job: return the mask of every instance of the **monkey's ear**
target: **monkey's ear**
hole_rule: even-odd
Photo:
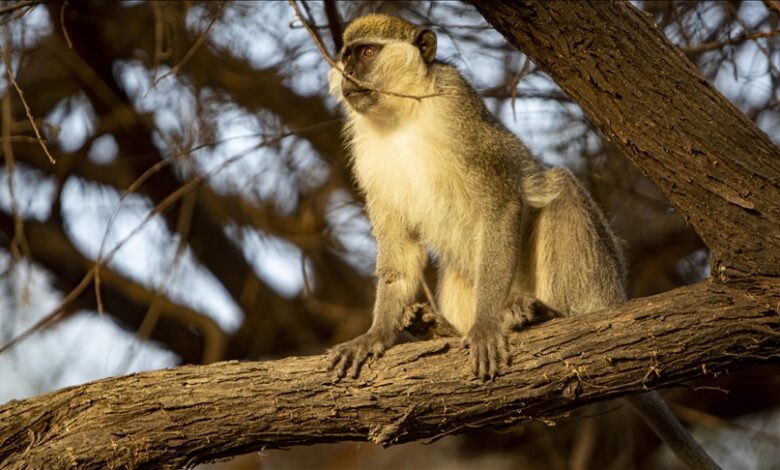
[[[419,28],[415,37],[414,43],[419,49],[424,60],[429,64],[435,59],[437,44],[436,34],[428,28]]]

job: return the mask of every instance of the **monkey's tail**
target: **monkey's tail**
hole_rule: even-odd
[[[682,462],[692,469],[711,470],[723,470],[690,435],[657,392],[649,392],[641,394],[624,397],[654,431],[657,435],[661,436],[666,443]]]

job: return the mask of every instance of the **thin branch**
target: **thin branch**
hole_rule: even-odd
[[[39,143],[52,165],[56,163],[54,158],[49,151],[49,150],[32,115],[30,108],[24,97],[23,93],[16,81],[12,71],[9,59],[2,48],[0,46],[0,55],[4,64],[7,74],[11,83],[15,89],[25,109],[28,119],[32,126]]]
[[[0,7],[0,15],[8,14],[22,8],[29,7],[33,6],[38,3],[44,3],[40,1],[22,0],[15,3],[6,6]]]
[[[63,36],[65,39],[69,49],[73,49],[73,45],[65,25],[65,10],[68,4],[68,0],[65,0],[62,5],[60,11],[60,24]]]
[[[85,275],[76,287],[70,291],[66,297],[64,298],[47,314],[26,330],[16,336],[0,347],[0,354],[4,353],[37,331],[53,323],[58,320],[61,314],[65,312],[65,307],[72,302],[87,288],[94,277],[95,268],[93,266]]]
[[[737,45],[747,41],[758,40],[756,39],[776,37],[776,36],[780,35],[780,30],[774,30],[766,32],[745,32],[732,38],[729,38],[722,41],[715,41],[703,43],[696,46],[686,47],[680,49],[687,54],[694,54],[704,52],[721,48],[725,46]]]
[[[776,0],[763,0],[763,2],[767,9],[779,15],[780,15],[780,1]]]
[[[162,47],[163,35],[164,31],[163,18],[160,4],[154,1],[149,3],[151,9],[154,17],[155,43],[152,66],[152,80],[154,84],[157,80],[157,72],[163,52]]]
[[[698,424],[715,429],[730,429],[748,434],[751,438],[760,439],[771,443],[775,445],[780,445],[780,436],[774,433],[765,431],[760,429],[755,429],[750,426],[745,425],[735,420],[727,420],[721,417],[699,410],[678,404],[670,404],[671,408],[682,420],[692,424]]]
[[[131,184],[117,202],[107,225],[95,263],[82,280],[60,303],[35,324],[0,347],[0,354],[8,350],[38,330],[56,321],[64,311],[65,307],[78,297],[94,278],[95,283],[96,301],[99,306],[99,312],[103,312],[102,298],[100,292],[100,271],[127,242],[131,239],[155,216],[165,211],[174,203],[200,185],[220,172],[228,166],[245,157],[258,148],[272,144],[306,130],[319,127],[319,123],[314,125],[298,129],[267,138],[253,147],[243,151],[224,161],[214,169],[189,181],[165,198],[148,212],[144,219],[124,238],[117,243],[108,253],[103,254],[109,229],[121,206],[128,196],[136,191],[146,180],[166,166],[198,149],[213,145],[215,142],[204,144],[157,163],[151,167]]]
[[[422,282],[422,286],[424,294],[431,308],[436,315],[440,315],[437,304],[435,301],[435,297],[432,292],[426,280],[423,278]]]
[[[177,63],[169,71],[158,78],[150,85],[149,89],[154,88],[157,83],[170,76],[177,74],[183,66],[185,64],[190,60],[205,41],[212,27],[220,17],[223,9],[226,3],[225,1],[221,2],[221,3],[207,27],[199,36],[194,43],[185,54],[183,58]]]
[[[2,122],[2,148],[5,160],[6,172],[8,189],[14,227],[14,235],[10,245],[10,250],[12,255],[13,263],[16,263],[20,258],[24,260],[27,268],[26,273],[26,278],[23,284],[22,297],[22,302],[26,304],[29,300],[29,290],[31,279],[31,266],[29,266],[30,252],[29,244],[25,235],[23,220],[20,213],[15,193],[14,177],[15,173],[15,163],[13,153],[12,140],[10,134],[11,123],[12,119],[10,101],[10,92],[7,92],[2,99],[2,109],[0,122]]]
[[[328,20],[328,24],[334,45],[334,50],[339,51],[343,45],[342,39],[343,29],[342,19],[337,6],[335,0],[325,0],[324,5],[324,9]]]
[[[26,15],[36,7],[36,3],[31,3],[23,5],[15,11],[11,11],[11,13],[4,15],[0,21],[0,25],[6,25],[11,24],[17,21]]]
[[[152,299],[136,332],[136,340],[141,341],[149,338],[156,327],[162,314],[162,300],[165,293],[165,287],[171,282],[182,259],[190,228],[196,200],[196,195],[193,191],[184,196],[177,223],[176,232],[179,238],[177,242],[174,258],[168,267],[158,288],[154,290]],[[208,343],[215,336],[204,335],[204,353],[201,363],[208,364],[223,358],[214,356],[213,353],[222,353],[222,349]],[[134,354],[134,347],[129,347],[124,360],[119,363],[129,366]],[[121,371],[117,370],[114,375],[121,375]]]

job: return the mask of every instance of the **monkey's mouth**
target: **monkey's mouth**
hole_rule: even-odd
[[[372,90],[364,89],[353,89],[345,91],[344,91],[343,95],[346,99],[352,96],[356,96],[358,95],[365,94],[371,91]]]

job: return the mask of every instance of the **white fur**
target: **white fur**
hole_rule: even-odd
[[[481,219],[466,177],[468,173],[454,157],[460,151],[452,148],[453,139],[440,124],[453,112],[445,96],[417,100],[384,94],[376,105],[363,114],[350,108],[341,95],[342,72],[331,70],[329,77],[330,93],[344,103],[349,118],[346,131],[354,174],[367,199],[367,209],[375,231],[407,229],[438,257],[444,261],[448,272],[442,274],[439,295],[441,312],[463,334],[473,325],[475,313],[474,286],[480,249],[478,241],[482,223],[464,226],[456,221]],[[410,44],[393,43],[385,46],[373,74],[365,80],[383,91],[401,91],[405,94],[427,95],[432,93],[434,84],[425,79],[426,68],[417,49]],[[403,280],[418,281],[419,273],[408,272],[412,260],[393,260]],[[381,83],[380,77],[395,77],[394,83]]]
[[[360,115],[354,116],[351,143],[353,168],[359,184],[367,196],[368,212],[373,217],[397,217],[399,226],[408,227],[419,235],[420,240],[435,251],[438,256],[444,257],[471,277],[476,259],[476,244],[478,227],[463,227],[451,222],[463,219],[465,214],[472,214],[477,210],[469,194],[468,182],[463,180],[464,171],[458,168],[459,162],[451,159],[457,152],[450,150],[451,139],[435,125],[439,121],[435,115],[437,108],[432,101],[425,100],[417,104],[412,116],[402,120],[403,124],[398,126],[387,126]]]
[[[360,186],[367,196],[368,212],[375,226],[393,225],[397,227],[406,227],[417,235],[420,241],[446,262],[452,272],[449,277],[454,283],[441,282],[439,295],[441,311],[458,330],[465,333],[473,323],[476,307],[473,294],[479,251],[478,241],[479,225],[465,226],[455,221],[479,219],[467,181],[463,178],[466,172],[458,167],[462,163],[451,158],[458,153],[451,149],[452,139],[435,124],[442,121],[435,115],[440,108],[434,98],[417,102],[406,109],[408,114],[405,118],[385,121],[357,114],[352,116],[351,141],[353,171]]]

